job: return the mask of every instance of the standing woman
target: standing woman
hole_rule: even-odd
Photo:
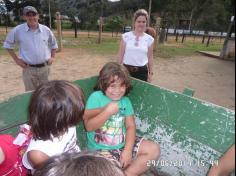
[[[148,14],[146,10],[142,9],[140,9],[135,12],[134,17],[134,31],[128,32],[122,35],[122,39],[120,43],[119,58],[119,63],[124,65],[128,70],[131,76],[138,79],[145,81],[151,82],[152,81],[153,71],[153,52],[154,38],[151,36],[145,33],[147,25],[148,18]]]

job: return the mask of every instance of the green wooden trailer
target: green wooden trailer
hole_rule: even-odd
[[[161,156],[159,161],[151,161],[146,164],[154,166],[162,173],[166,173],[172,176],[205,176],[210,166],[217,163],[218,158],[234,143],[235,135],[235,112],[226,108],[215,105],[192,97],[188,95],[175,92],[137,80],[132,80],[133,89],[129,95],[135,110],[137,129],[137,133],[155,141],[159,143],[161,147]],[[7,133],[15,135],[17,132],[19,124],[27,122],[27,107],[31,93],[25,93],[14,97],[0,103],[0,133]],[[91,77],[91,78],[75,81],[75,83],[81,86],[87,98],[92,92],[98,77]],[[78,138],[82,148],[86,148],[86,140],[84,127],[81,123],[77,128]]]

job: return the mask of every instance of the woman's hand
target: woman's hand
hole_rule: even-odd
[[[151,83],[152,82],[153,72],[152,73],[148,73],[148,77],[147,82]]]

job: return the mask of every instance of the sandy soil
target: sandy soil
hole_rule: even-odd
[[[194,96],[212,103],[235,110],[235,62],[216,59],[198,55],[192,56],[193,57],[167,59],[159,58],[155,61],[155,71],[153,79],[153,84],[169,89],[181,92],[187,87],[195,90]],[[101,68],[106,62],[114,60],[115,57],[111,55],[107,56],[90,54],[86,53],[82,50],[78,49],[64,49],[63,52],[57,54],[57,61],[52,65],[50,79],[62,79],[71,80],[71,81],[96,75]],[[21,68],[16,65],[10,57],[9,55],[0,55],[0,102],[10,97],[24,92],[24,86],[21,77]]]

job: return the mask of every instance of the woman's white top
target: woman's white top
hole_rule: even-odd
[[[76,129],[76,127],[72,127],[70,128],[69,128],[67,133],[64,134],[64,135],[57,138],[53,138],[52,140],[45,140],[47,141],[39,140],[35,140],[33,139],[31,140],[27,150],[24,154],[22,160],[23,164],[26,168],[31,170],[34,171],[34,170],[32,166],[28,160],[27,155],[29,151],[35,150],[40,151],[44,153],[50,157],[56,155],[61,154],[65,152],[80,152],[80,149],[76,142],[77,142]]]
[[[137,39],[137,37],[135,36],[133,31],[129,32],[128,32],[122,35],[122,38],[125,44],[125,50],[123,59],[123,63],[128,65],[137,66],[143,66],[147,64],[148,62],[148,51],[149,47],[153,44],[154,40],[155,39],[151,36],[145,33]]]

